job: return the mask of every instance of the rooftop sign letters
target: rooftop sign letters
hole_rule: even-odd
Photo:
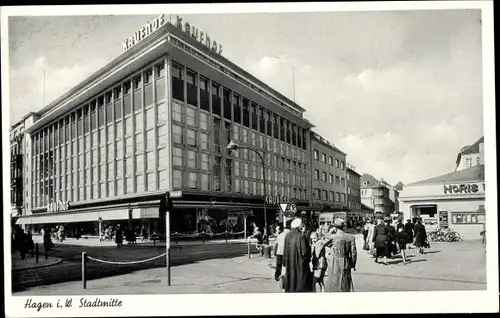
[[[222,45],[218,44],[215,40],[211,39],[205,32],[200,31],[188,22],[183,22],[183,19],[177,15],[177,18],[175,26],[179,29],[185,32],[185,33],[204,45],[209,49],[213,51],[218,54],[222,54]]]
[[[466,184],[462,184],[444,185],[444,194],[470,194],[483,193],[485,190],[485,183],[470,183]]]
[[[135,32],[133,36],[130,37],[123,42],[123,51],[126,51],[141,41],[159,28],[164,25],[166,21],[164,16],[166,15],[162,14],[152,21],[147,23],[139,30]]]

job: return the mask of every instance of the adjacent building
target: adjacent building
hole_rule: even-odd
[[[390,197],[390,193],[389,189],[385,183],[379,181],[370,174],[364,173],[361,178],[361,200],[364,205],[374,210],[374,215],[383,217],[388,216],[394,212],[394,204]]]
[[[455,171],[463,170],[478,165],[484,165],[484,136],[480,138],[475,142],[471,145],[466,146],[461,149],[457,156],[456,161],[456,167]]]
[[[364,217],[366,219],[367,215],[362,211],[361,192],[361,174],[355,171],[355,166],[347,165],[347,203],[349,211],[348,216],[353,220],[362,221]]]
[[[10,127],[9,135],[10,143],[10,191],[11,213],[11,217],[16,218],[24,213],[24,187],[25,189],[24,166],[25,140],[24,135],[24,122],[22,119],[21,121]]]
[[[311,132],[311,154],[312,184],[312,194],[310,210],[316,212],[327,212],[348,211],[347,194],[347,177],[346,154],[339,149],[333,144],[316,133]]]
[[[412,219],[421,218],[428,232],[440,229],[452,229],[459,233],[464,240],[481,239],[480,233],[485,227],[486,218],[485,203],[485,186],[484,165],[475,165],[475,166],[410,184],[405,186],[400,196],[401,206],[405,219]]]
[[[36,114],[31,114],[24,119],[26,147],[26,213],[18,218],[18,224],[33,226],[66,224],[66,228],[79,227],[88,233],[96,232],[99,222],[106,224],[126,223],[130,226],[146,226],[152,231],[163,231],[167,190],[175,194],[171,223],[172,231],[185,233],[199,231],[202,225],[214,232],[229,215],[236,215],[240,227],[243,212],[253,214],[257,223],[264,225],[264,188],[262,164],[257,154],[246,149],[230,152],[224,150],[231,140],[264,154],[268,196],[295,199],[299,206],[309,206],[311,193],[311,124],[303,117],[304,109],[222,56],[222,45],[179,17],[174,24],[168,23],[163,14],[124,41],[122,54]],[[323,183],[330,185],[325,202],[346,206],[345,155],[332,146],[320,151],[329,154],[321,171],[333,176]],[[275,220],[278,207],[274,204],[267,207],[268,224]]]

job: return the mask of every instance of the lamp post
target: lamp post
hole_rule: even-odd
[[[226,147],[227,150],[247,149],[256,153],[259,157],[262,163],[263,175],[264,197],[264,224],[265,230],[267,234],[265,243],[269,245],[269,235],[268,231],[267,214],[267,204],[266,200],[267,188],[266,180],[265,161],[265,151],[264,154],[264,158],[260,153],[260,152],[253,148],[239,145],[233,141],[231,140],[227,146]]]

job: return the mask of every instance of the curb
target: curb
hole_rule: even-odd
[[[34,266],[23,268],[12,269],[11,271],[14,272],[20,272],[25,271],[32,270],[49,267],[60,264],[64,261],[63,260],[58,258],[58,259],[56,262],[49,264]]]

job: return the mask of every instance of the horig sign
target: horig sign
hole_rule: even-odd
[[[444,194],[469,194],[484,193],[485,191],[485,183],[469,183],[465,184],[456,184],[444,185]]]

